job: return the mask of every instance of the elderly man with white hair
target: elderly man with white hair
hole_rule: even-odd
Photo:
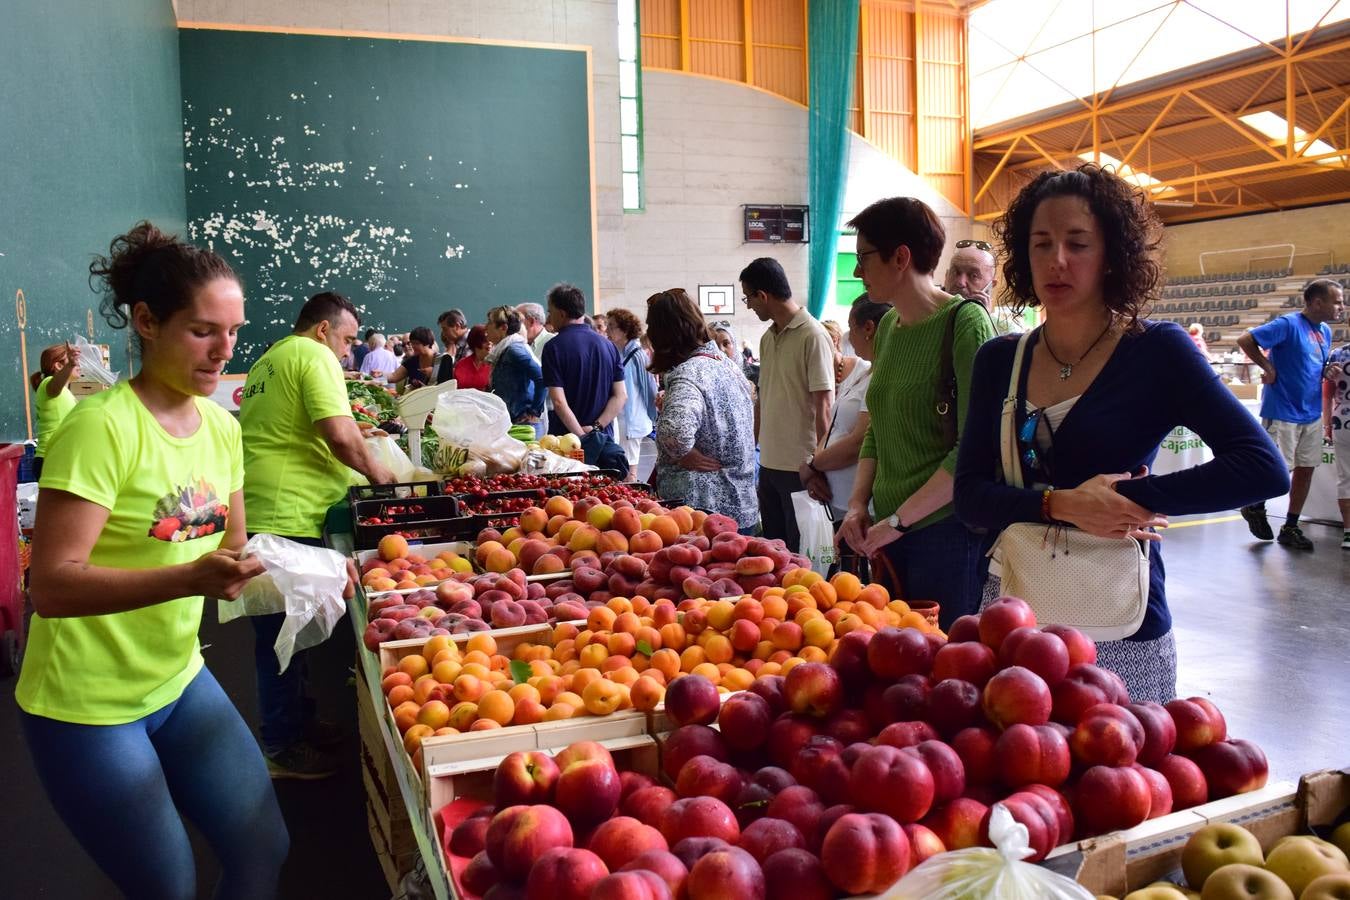
[[[996,262],[992,245],[983,240],[963,239],[957,241],[944,278],[943,289],[949,293],[976,300],[983,304],[987,309],[991,308],[991,298],[994,285]]]
[[[378,333],[371,335],[369,341],[369,350],[362,362],[360,370],[362,374],[378,378],[394,371],[399,367],[399,362],[396,356],[386,348],[387,339],[383,334]]]
[[[518,305],[515,310],[520,315],[525,332],[526,341],[537,360],[542,360],[543,348],[554,335],[547,327],[547,315],[541,304],[533,302],[526,302]]]

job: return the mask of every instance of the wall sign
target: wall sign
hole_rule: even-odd
[[[744,243],[809,243],[809,208],[804,205],[744,205]]]

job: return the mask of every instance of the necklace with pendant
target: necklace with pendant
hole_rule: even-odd
[[[1054,361],[1060,365],[1059,376],[1060,380],[1068,380],[1072,375],[1074,367],[1082,363],[1085,359],[1110,330],[1113,322],[1109,321],[1107,325],[1099,335],[1077,360],[1071,363],[1067,363],[1056,354],[1049,342],[1048,335],[1042,326],[1041,336],[1047,350]]]

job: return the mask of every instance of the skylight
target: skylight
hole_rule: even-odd
[[[1104,152],[1100,152],[1096,155],[1102,166],[1110,166],[1121,177],[1132,182],[1140,188],[1148,191],[1155,196],[1168,192],[1173,189],[1147,173],[1122,163],[1116,158]],[[1079,158],[1087,162],[1094,162],[1094,156],[1092,152],[1079,153]]]
[[[1240,121],[1264,135],[1276,146],[1282,146],[1288,141],[1288,121],[1274,112],[1264,111],[1240,116]],[[1295,145],[1295,152],[1311,157],[1337,153],[1336,149],[1326,142],[1319,139],[1308,143],[1308,133],[1296,125],[1293,130]],[[1345,154],[1314,160],[1320,164],[1341,165],[1345,160]]]

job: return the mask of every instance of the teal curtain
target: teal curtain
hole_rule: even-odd
[[[810,223],[808,308],[814,316],[821,316],[835,272],[837,239],[848,166],[848,105],[853,91],[860,0],[810,0],[808,14],[809,94],[809,185]]]

